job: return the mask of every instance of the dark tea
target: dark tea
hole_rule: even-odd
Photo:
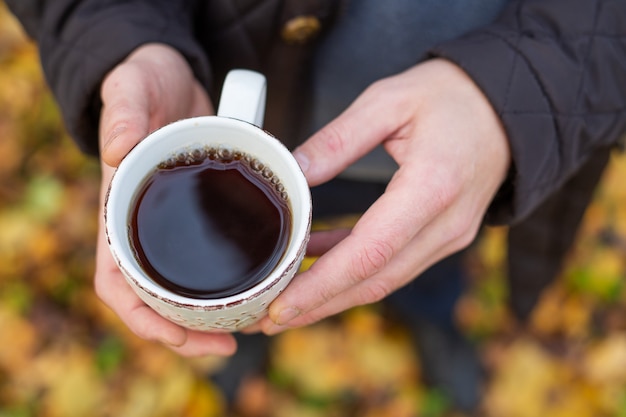
[[[288,198],[279,179],[260,162],[244,153],[222,148],[204,148],[180,154],[160,164],[137,193],[131,212],[130,240],[138,263],[155,282],[177,294],[200,299],[219,298],[239,293],[254,286],[277,266],[288,244],[291,225],[291,218]]]

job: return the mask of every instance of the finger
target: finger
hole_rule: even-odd
[[[150,129],[150,109],[148,89],[144,82],[139,69],[131,64],[125,64],[124,68],[114,71],[104,80],[101,91],[103,106],[101,114],[100,132],[101,144],[101,159],[110,166],[117,166],[123,158],[141,139],[147,135]]]
[[[261,326],[264,332],[270,336],[291,328],[308,325],[346,310],[353,307],[378,302],[413,279],[419,279],[419,275],[432,265],[448,256],[469,245],[476,235],[479,226],[478,222],[465,226],[459,222],[464,217],[460,217],[456,208],[452,208],[424,227],[416,237],[383,269],[369,278],[347,289],[319,307],[299,316],[286,324],[278,325],[268,319],[262,321]],[[455,237],[451,240],[434,244],[443,235],[453,235],[453,232],[444,231],[448,229],[455,229]],[[306,271],[300,279],[310,280],[310,277],[306,277]]]
[[[360,305],[369,304],[379,301],[401,286],[404,277],[415,277],[425,269],[419,262],[433,255],[430,250],[430,245],[422,252],[418,252],[424,256],[415,256],[420,247],[412,242],[388,264],[382,270],[365,280],[361,281],[339,293],[319,306],[305,313],[304,312],[287,323],[276,323],[268,319],[263,321],[261,326],[265,334],[273,335],[288,329],[307,325],[317,322],[323,319]],[[309,281],[315,278],[308,276],[309,272],[305,272],[296,278]],[[405,251],[411,255],[407,258],[403,255]],[[427,240],[419,238],[419,243]]]
[[[294,156],[298,161],[306,176],[310,185],[314,186],[322,183],[334,177],[358,159],[366,154],[396,131],[404,124],[404,111],[395,112],[388,106],[382,105],[387,101],[381,98],[381,94],[393,94],[394,90],[387,87],[391,84],[387,79],[374,84],[364,91],[347,110],[315,134],[304,143],[294,150]]]
[[[421,164],[408,175],[401,169],[396,175],[385,192],[360,219],[348,236],[315,262],[308,272],[296,278],[270,306],[269,317],[277,324],[281,325],[299,315],[303,315],[327,302],[350,287],[363,281],[382,270],[414,237],[435,215],[444,211],[447,207],[451,198],[443,193],[442,189],[449,189],[448,180],[443,180],[444,175],[437,175],[436,171],[430,171],[428,177],[422,169],[429,171],[426,164]],[[414,174],[426,179],[419,188],[414,186]],[[407,189],[415,192],[406,192]]]

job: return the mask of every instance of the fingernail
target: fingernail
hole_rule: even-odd
[[[300,315],[300,310],[294,307],[290,307],[283,309],[278,315],[274,323],[279,326],[283,326],[284,325],[295,318],[299,315]]]
[[[293,153],[294,158],[296,159],[302,170],[302,171],[306,173],[309,168],[310,164],[309,158],[303,153],[300,151],[296,149]]]

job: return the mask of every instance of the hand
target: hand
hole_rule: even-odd
[[[510,153],[504,129],[485,96],[468,76],[457,66],[445,60],[435,59],[416,66],[396,76],[379,81],[366,90],[346,111],[293,152],[312,186],[328,181],[380,143],[399,165],[385,192],[364,214],[351,231],[333,231],[313,234],[308,252],[322,255],[309,270],[297,276],[270,307],[269,316],[259,325],[266,334],[273,334],[290,327],[306,325],[355,306],[378,301],[409,282],[434,263],[470,244],[476,235],[488,206],[504,179],[510,164]]]
[[[103,105],[100,128],[102,169],[100,226],[98,237],[95,288],[100,298],[111,307],[133,332],[143,339],[160,341],[182,355],[195,356],[211,354],[226,355],[232,354],[236,348],[235,340],[231,334],[204,333],[185,329],[161,317],[139,299],[126,282],[112,257],[107,245],[104,230],[102,210],[105,194],[115,167],[132,148],[150,132],[166,124],[182,118],[211,114],[213,107],[205,91],[195,79],[186,61],[177,51],[165,45],[149,44],[139,48],[109,74],[102,83],[101,94]]]

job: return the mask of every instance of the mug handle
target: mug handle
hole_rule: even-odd
[[[230,71],[226,76],[222,90],[218,109],[217,116],[233,118],[250,123],[258,127],[262,128],[265,110],[266,92],[266,79],[264,75],[254,71],[242,69],[236,69]]]

